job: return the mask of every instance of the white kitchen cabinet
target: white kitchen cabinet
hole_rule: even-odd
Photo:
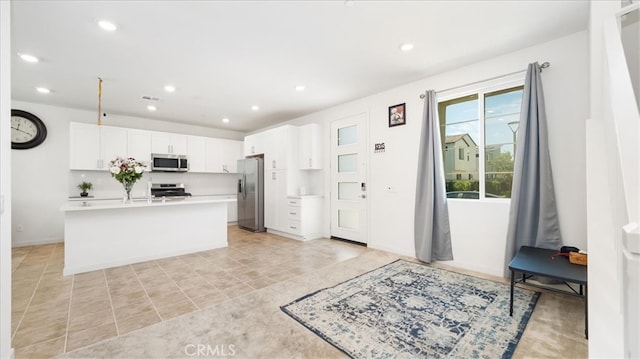
[[[287,195],[287,171],[277,170],[265,171],[264,186],[264,219],[265,227],[272,230],[285,231],[287,224],[286,218],[287,214],[286,209],[287,205],[286,201]]]
[[[221,139],[213,138],[207,138],[206,143],[206,171],[210,173],[223,173],[223,143]]]
[[[188,136],[188,151],[187,155],[190,163],[190,172],[219,173],[237,173],[237,160],[242,158],[243,146],[242,141],[237,141],[214,138],[209,138],[197,136]]]
[[[268,138],[268,134],[265,130],[264,132],[260,132],[255,134],[249,135],[244,138],[244,156],[251,156],[265,153],[265,148],[268,141],[267,136]]]
[[[149,131],[133,129],[127,129],[127,156],[133,157],[137,160],[145,162],[147,165],[147,171],[151,171],[151,134]]]
[[[168,154],[185,155],[187,154],[187,136],[185,135],[171,133],[161,132],[152,132],[151,136],[152,140],[152,153]]]
[[[70,145],[69,149],[70,157],[70,169],[75,170],[108,170],[109,162],[118,156],[123,157],[127,156],[127,132],[124,128],[72,122],[70,125]]]
[[[222,140],[223,146],[223,171],[226,173],[237,173],[237,161],[244,158],[243,153],[243,141],[227,140]]]
[[[297,168],[297,149],[298,145],[297,138],[297,127],[286,125],[271,129],[266,131],[266,137],[264,138],[266,141],[264,155],[265,169],[272,170],[293,169]]]
[[[319,196],[291,196],[287,198],[287,219],[285,232],[300,236],[304,239],[313,239],[321,237],[322,227],[322,214],[323,198]]]
[[[207,138],[198,136],[187,136],[187,154],[189,167],[189,171],[199,173],[206,172],[206,144]]]
[[[100,167],[100,130],[99,126],[93,124],[77,123],[71,122],[69,126],[70,145],[69,152],[70,169],[77,170],[98,170]]]
[[[100,126],[100,162],[101,166],[100,169],[108,170],[110,161],[117,157],[128,158],[127,141],[127,131],[125,128],[105,126]]]
[[[228,202],[227,209],[227,221],[228,223],[233,222],[237,222],[238,215],[237,210],[237,203],[238,202],[234,201],[232,202]],[[236,198],[236,196],[230,196],[230,198]]]
[[[317,124],[309,124],[298,127],[298,168],[302,170],[322,169],[322,159],[321,126]]]

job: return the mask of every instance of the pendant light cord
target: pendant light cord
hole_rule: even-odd
[[[102,125],[101,115],[102,111],[101,109],[102,101],[101,96],[102,98],[102,84],[103,80],[101,78],[97,78],[99,79],[98,90],[98,116],[97,125],[100,126]]]

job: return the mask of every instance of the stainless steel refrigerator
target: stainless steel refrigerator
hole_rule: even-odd
[[[238,172],[237,197],[238,219],[238,224],[241,228],[255,232],[261,232],[265,231],[264,224],[264,170],[262,158],[248,158],[246,159],[238,160],[238,164],[237,168]]]

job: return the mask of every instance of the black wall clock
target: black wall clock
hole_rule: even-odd
[[[47,134],[47,130],[45,125],[40,118],[26,111],[12,109],[11,114],[11,131],[12,149],[29,149],[40,145],[46,138]]]

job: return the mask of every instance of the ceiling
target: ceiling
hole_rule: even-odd
[[[586,29],[590,2],[585,0],[477,1],[80,1],[35,1],[13,0],[12,8],[12,99],[97,111],[98,77],[103,79],[102,105],[103,112],[248,132],[343,103],[432,75]],[[103,18],[115,23],[119,29],[112,32],[103,31],[96,23]],[[20,60],[19,54],[31,54],[41,59],[36,64]],[[402,43],[414,43],[413,51],[399,51]],[[51,94],[41,94],[34,89],[40,86],[50,88]],[[177,90],[170,94],[163,89],[169,83]],[[143,96],[158,97],[158,101],[143,100]],[[151,104],[158,108],[153,113],[146,108]],[[304,91],[296,91],[296,85],[305,85]],[[252,105],[259,105],[258,112],[251,109]]]

